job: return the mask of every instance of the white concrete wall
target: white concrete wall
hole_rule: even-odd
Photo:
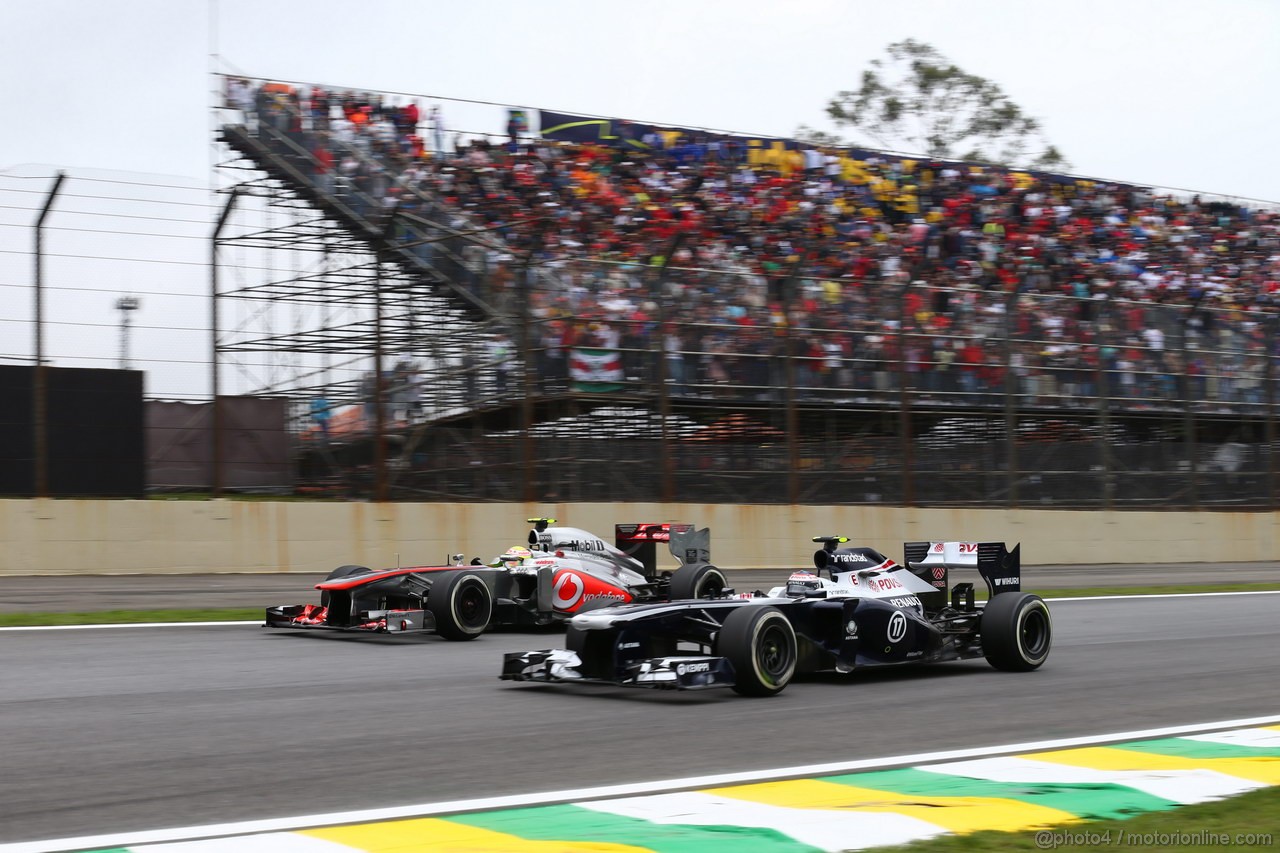
[[[687,521],[711,528],[713,561],[727,568],[807,566],[812,552],[811,536],[841,534],[900,559],[903,541],[932,539],[1022,542],[1024,564],[1071,564],[1260,561],[1280,559],[1276,513],[934,509],[851,506],[830,507],[696,504],[411,504],[212,501],[0,500],[0,575],[250,572],[322,572],[347,562],[372,566],[440,564],[452,550],[488,559],[528,536],[527,517],[548,515],[611,540],[615,522]]]

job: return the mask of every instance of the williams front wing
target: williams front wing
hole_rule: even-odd
[[[586,677],[580,671],[582,663],[576,652],[561,649],[506,653],[500,678],[504,680],[556,683],[592,683],[631,687],[645,687],[663,689],[690,690],[733,686],[735,679],[733,667],[726,658],[710,656],[669,656],[629,662],[615,678]]]

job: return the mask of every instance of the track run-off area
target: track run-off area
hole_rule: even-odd
[[[465,644],[427,636],[392,638],[270,631],[251,624],[3,630],[0,634],[0,749],[8,772],[0,776],[0,851],[118,848],[215,837],[189,849],[314,849],[380,833],[367,827],[298,833],[290,830],[411,818],[420,850],[467,844],[476,849],[538,849],[541,841],[579,838],[565,821],[581,811],[593,815],[606,850],[674,849],[619,826],[681,827],[731,824],[759,828],[783,850],[854,848],[932,834],[1061,822],[1098,811],[1069,798],[1018,805],[1008,786],[1033,781],[994,763],[1011,754],[1073,770],[1036,779],[1057,785],[1119,785],[1124,796],[1151,804],[1193,802],[1276,783],[1280,715],[1280,593],[1260,592],[1049,600],[1055,629],[1054,650],[1042,670],[1024,674],[999,673],[980,661],[799,678],[778,697],[752,701],[727,691],[677,693],[606,687],[515,684],[497,681],[503,652],[561,645],[561,631],[491,633]],[[938,762],[986,762],[982,784],[929,790]],[[801,839],[784,832],[796,809],[836,811],[843,823]],[[967,798],[957,809],[928,809],[942,824],[891,808],[894,796]],[[856,811],[833,806],[875,791],[876,834]],[[548,807],[552,826],[527,837],[512,835]],[[1185,779],[1164,788],[1133,773]],[[1158,745],[1118,749],[1115,743],[1154,739]],[[1077,750],[1079,761],[1043,755],[1054,750]],[[497,809],[520,809],[505,830]],[[1248,728],[1238,735],[1209,734],[1222,728]],[[697,838],[669,839],[685,850]],[[252,840],[251,833],[288,833]],[[711,811],[692,818],[699,802]]]

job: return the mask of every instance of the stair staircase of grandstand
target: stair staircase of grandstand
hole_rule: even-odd
[[[481,323],[498,319],[496,311],[476,289],[466,285],[467,271],[462,259],[448,248],[448,240],[434,243],[430,262],[412,246],[385,238],[382,228],[333,193],[322,191],[309,177],[308,161],[314,161],[311,153],[285,134],[273,128],[262,126],[256,134],[243,125],[224,125],[222,129],[222,141],[251,161],[261,170],[350,230],[357,238],[368,242],[371,253],[381,247],[384,258],[391,259],[429,284],[433,293],[445,299],[470,321]],[[450,233],[438,224],[406,216],[399,222],[401,229],[412,229],[416,238]],[[380,198],[372,209],[382,212]]]

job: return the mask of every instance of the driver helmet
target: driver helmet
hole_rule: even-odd
[[[788,579],[785,590],[785,594],[790,597],[804,597],[808,592],[821,589],[822,585],[819,577],[815,574],[805,571],[800,571],[792,574]]]
[[[498,558],[499,562],[507,568],[515,568],[523,565],[526,560],[532,558],[532,553],[529,548],[519,545],[511,547]]]

